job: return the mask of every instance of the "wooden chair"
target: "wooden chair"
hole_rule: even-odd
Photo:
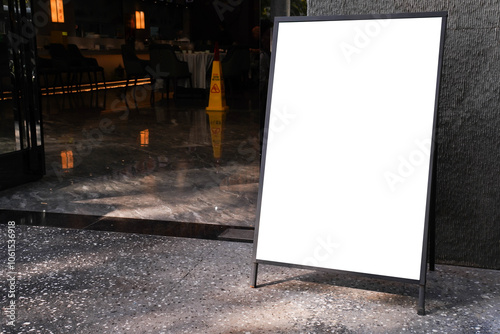
[[[134,48],[128,45],[122,45],[121,48],[122,57],[126,74],[126,84],[124,92],[125,96],[128,89],[129,82],[132,78],[134,81],[133,95],[136,108],[137,108],[136,93],[137,79],[149,77],[151,80],[151,86],[154,87],[155,81],[155,77],[151,73],[153,72],[150,65],[149,61],[143,60],[137,57],[136,53]],[[154,91],[152,88],[151,99],[151,104],[154,104]]]
[[[92,83],[94,83],[97,91],[98,87],[98,83],[97,74],[101,72],[102,80],[103,78],[104,89],[106,89],[106,83],[104,71],[104,68],[100,66],[95,58],[92,58],[83,56],[80,50],[77,45],[73,44],[68,44],[67,49],[71,64],[77,68],[80,75],[79,80],[79,85],[81,84],[83,73],[87,73],[91,89],[92,89]],[[93,72],[94,77],[92,81],[91,74]]]
[[[72,62],[69,53],[63,44],[53,43],[48,46],[48,49],[51,57],[52,67],[57,71],[61,79],[64,77],[65,80],[62,83],[63,92],[70,92],[73,85],[76,85],[79,90],[79,75],[81,75],[82,68],[77,65],[76,63]]]

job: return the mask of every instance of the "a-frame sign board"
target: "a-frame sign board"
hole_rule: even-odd
[[[447,12],[379,15],[275,18],[264,142],[253,257],[252,286],[256,287],[258,264],[267,264],[327,270],[402,281],[420,285],[418,314],[424,314],[428,232],[432,187],[438,95]]]

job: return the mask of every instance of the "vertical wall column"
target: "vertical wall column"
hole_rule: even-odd
[[[290,0],[271,0],[271,19],[274,20],[274,17],[279,16],[290,16]]]

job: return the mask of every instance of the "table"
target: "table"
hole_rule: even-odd
[[[209,70],[214,58],[214,53],[202,52],[186,53],[176,52],[176,55],[179,60],[184,61],[188,63],[189,70],[192,75],[192,80],[193,88],[206,88],[210,85],[207,82],[207,70]],[[180,86],[188,87],[188,80],[178,82]],[[221,61],[224,55],[225,54],[220,54]]]

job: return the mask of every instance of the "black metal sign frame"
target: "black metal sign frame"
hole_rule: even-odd
[[[251,287],[257,287],[258,264],[263,264],[308,269],[323,270],[338,273],[351,274],[415,284],[419,285],[418,315],[425,315],[425,295],[428,251],[429,241],[431,245],[431,256],[433,256],[433,232],[432,211],[434,196],[432,196],[434,187],[436,156],[436,145],[435,140],[436,136],[438,100],[439,96],[440,78],[442,64],[447,16],[447,12],[432,12],[430,13],[409,13],[378,15],[361,15],[314,17],[277,17],[274,24],[273,41],[266,114],[259,193],[256,222],[251,279]],[[273,260],[268,258],[261,258],[257,255],[259,248],[259,233],[262,228],[261,221],[261,216],[263,201],[263,195],[265,187],[266,162],[269,158],[269,146],[272,134],[274,140],[280,136],[272,133],[271,124],[272,120],[271,116],[272,112],[273,87],[276,83],[276,54],[280,52],[280,46],[278,42],[280,38],[280,24],[293,22],[297,23],[306,22],[343,21],[356,20],[396,20],[413,18],[441,18],[441,27],[439,41],[435,91],[431,134],[433,139],[430,144],[429,161],[427,172],[427,196],[425,200],[425,209],[423,227],[422,243],[419,279],[396,277],[388,275],[379,275],[368,272],[329,268],[313,265],[307,265]],[[275,242],[277,250],[280,246],[280,239],[277,235]],[[284,192],[293,192],[293,189],[283,189]],[[308,196],[312,194],[297,194],[297,196]],[[430,259],[432,271],[434,260]],[[303,65],[300,69],[307,70]],[[297,47],[301,47],[299,40]],[[314,109],[307,112],[313,113]],[[346,52],[352,51],[346,48]],[[294,180],[289,180],[293,184]],[[325,150],[330,149],[326,146]]]

